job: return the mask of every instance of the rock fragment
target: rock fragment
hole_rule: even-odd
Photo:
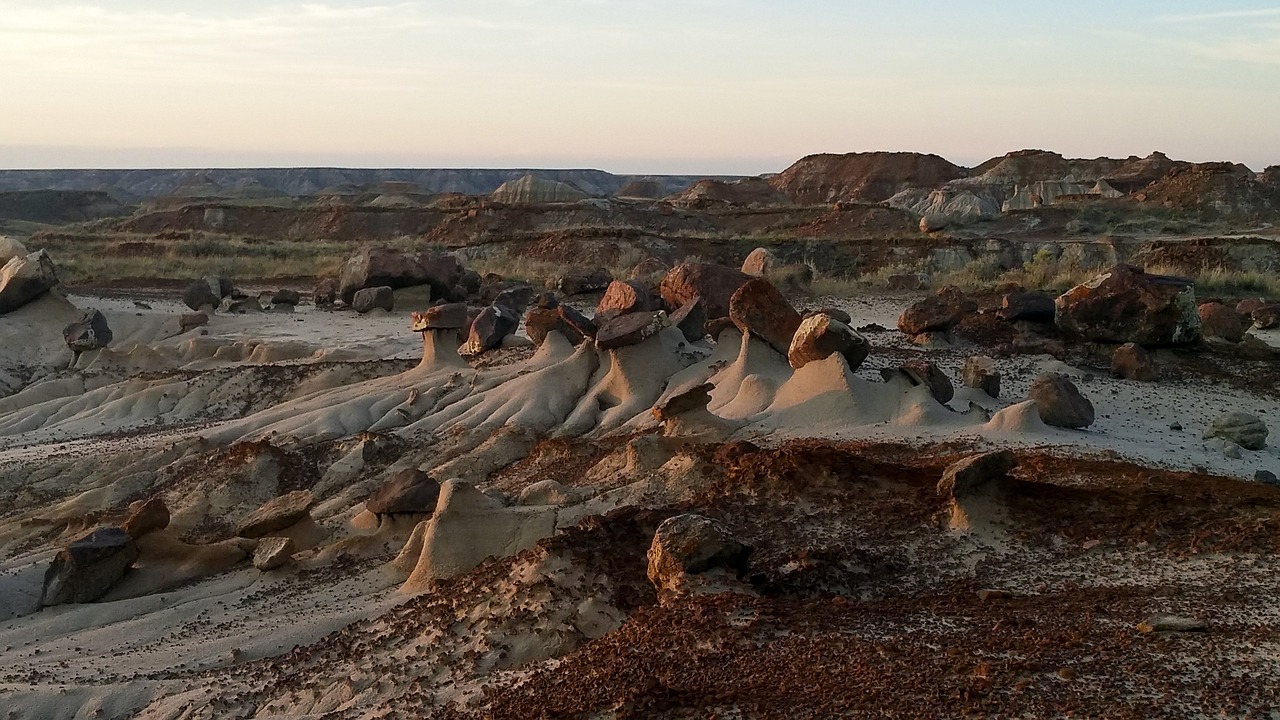
[[[1204,439],[1221,438],[1234,443],[1245,449],[1257,451],[1265,448],[1269,430],[1263,421],[1255,415],[1238,411],[1232,411],[1220,415],[1214,419],[1203,435]]]
[[[987,356],[969,356],[962,367],[961,374],[962,382],[967,387],[981,390],[994,399],[999,397],[1000,390],[1001,374],[996,368],[994,360]]]
[[[1033,381],[1029,393],[1029,399],[1036,401],[1041,420],[1051,426],[1075,429],[1086,428],[1095,421],[1095,412],[1092,403],[1084,396],[1070,379],[1063,375],[1055,373],[1048,373],[1039,376]]]
[[[310,490],[296,490],[268,501],[242,520],[236,530],[236,536],[246,538],[258,538],[290,527],[308,518],[310,510],[316,499]]]
[[[45,607],[67,603],[87,603],[100,599],[120,580],[139,555],[138,545],[122,528],[106,527],[94,531],[88,535],[73,542],[57,554],[46,572],[40,602]]]

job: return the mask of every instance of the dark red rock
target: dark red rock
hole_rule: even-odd
[[[66,603],[87,603],[100,599],[117,583],[140,554],[137,544],[123,529],[116,527],[101,528],[82,538],[73,542],[56,555],[46,572],[40,602],[45,607]]]
[[[1260,329],[1272,329],[1280,327],[1280,303],[1265,305],[1254,310],[1251,315],[1254,324]]]
[[[430,330],[460,330],[469,326],[468,307],[465,303],[442,303],[433,306],[424,311],[411,313],[411,329],[416,332],[422,332]]]
[[[1219,302],[1207,302],[1198,306],[1198,313],[1200,320],[1202,336],[1208,338],[1217,338],[1233,343],[1241,342],[1248,328],[1241,320],[1239,315],[1232,309]]]
[[[476,355],[500,347],[504,338],[514,333],[519,326],[520,316],[512,309],[499,305],[490,305],[482,310],[470,325],[469,335],[460,352],[466,355]]]
[[[932,296],[924,299],[908,307],[899,317],[898,326],[901,331],[909,335],[916,335],[933,331],[948,331],[957,324],[966,316],[977,310],[977,304],[955,286],[947,286],[940,289]]]
[[[1054,321],[1056,310],[1054,298],[1044,293],[1036,292],[1013,292],[1003,295],[1001,302],[1001,306],[997,313],[999,317],[1010,322],[1022,321],[1050,323]]]
[[[696,342],[706,336],[706,317],[700,297],[696,296],[670,315],[671,324],[678,328],[689,342]]]
[[[614,280],[609,285],[597,305],[595,316],[597,323],[622,315],[638,312],[645,312],[659,309],[657,302],[646,285],[640,282],[632,280],[628,281]]]
[[[1196,343],[1200,337],[1200,321],[1195,301],[1193,281],[1187,279],[1147,274],[1135,267],[1120,264],[1090,281],[1071,289],[1056,300],[1056,324],[1067,336],[1096,342],[1117,343],[1135,342],[1145,346],[1176,346]]]
[[[729,317],[729,302],[736,291],[752,278],[736,269],[713,264],[681,264],[671,269],[662,280],[660,287],[661,298],[672,308],[679,308],[695,297],[701,297],[707,318]]]
[[[1007,482],[1009,478],[1009,473],[1017,464],[1013,453],[1008,450],[1000,450],[966,457],[946,468],[936,488],[937,494],[942,497],[961,499],[965,497],[984,493]]]
[[[71,350],[77,353],[100,349],[108,346],[114,337],[104,315],[96,309],[90,309],[84,313],[74,322],[67,325],[63,331],[64,341]]]
[[[1139,381],[1153,381],[1157,379],[1158,373],[1150,356],[1143,347],[1135,343],[1126,343],[1116,348],[1112,355],[1110,368],[1110,372],[1113,377]]]
[[[798,313],[772,283],[762,278],[756,278],[740,286],[731,297],[729,307],[729,317],[744,334],[749,333],[763,340],[781,354],[786,355],[801,319]]]
[[[667,325],[662,312],[648,312],[646,313],[635,313],[619,316],[602,324],[596,335],[597,345],[602,349],[613,349],[638,344],[660,332]]]

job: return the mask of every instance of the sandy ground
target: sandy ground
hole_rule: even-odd
[[[1280,429],[1275,397],[1200,379],[1139,383],[1111,379],[1103,368],[1071,367],[1046,355],[998,359],[1003,394],[997,400],[959,386],[959,367],[975,347],[921,350],[895,331],[870,334],[872,357],[853,374],[833,358],[795,372],[762,344],[727,332],[720,346],[689,346],[669,331],[635,348],[598,354],[551,341],[539,350],[506,350],[482,364],[465,364],[445,337],[428,346],[408,329],[409,309],[363,316],[301,306],[296,313],[214,317],[205,329],[179,333],[176,300],[72,295],[71,304],[103,310],[117,336],[110,350],[73,359],[60,343],[60,323],[75,310],[50,302],[13,320],[30,342],[0,355],[0,369],[25,388],[0,400],[0,718],[376,717],[453,706],[496,717],[534,717],[522,686],[554,693],[560,666],[600,654],[600,687],[644,694],[613,674],[629,662],[609,654],[614,631],[642,650],[656,642],[624,622],[633,612],[679,636],[679,616],[653,604],[642,569],[649,519],[624,532],[607,523],[537,541],[584,518],[622,508],[698,507],[723,514],[762,549],[759,573],[796,602],[809,602],[791,573],[838,547],[920,571],[870,573],[861,590],[839,590],[856,601],[910,596],[902,616],[869,605],[857,642],[904,641],[916,652],[981,636],[988,609],[968,608],[976,584],[1061,603],[1026,607],[1029,614],[1061,612],[1062,633],[1074,622],[1093,637],[1131,627],[1151,611],[1212,615],[1229,629],[1180,651],[1153,649],[1128,660],[1142,666],[1164,651],[1191,665],[1201,650],[1223,663],[1245,663],[1259,683],[1280,677],[1273,640],[1249,640],[1280,623],[1267,600],[1280,586],[1260,537],[1270,518],[1244,533],[1250,541],[1187,560],[1186,536],[1199,536],[1204,493],[1169,499],[1171,535],[1137,536],[1120,503],[1086,494],[1063,518],[1088,511],[1113,523],[1083,535],[1063,529],[1041,541],[1054,511],[1013,504],[997,513],[1010,519],[960,539],[937,530],[936,466],[974,448],[1011,447],[1036,458],[1075,458],[1049,472],[1071,473],[1077,459],[1136,469],[1236,478],[1252,494],[1257,470],[1280,471],[1276,446],[1230,458],[1199,434],[1222,411],[1247,410]],[[656,439],[650,408],[674,389],[714,381],[710,414],[688,422],[689,440],[710,445],[743,438],[766,448],[818,439],[826,446],[885,448],[906,471],[869,473],[857,495],[827,496],[823,478],[848,471],[850,460],[814,458],[797,465],[815,487],[755,505],[715,484],[735,466]],[[118,598],[35,611],[43,572],[58,546],[84,528],[118,517],[127,500],[161,492],[174,514],[172,538],[148,551],[157,573],[135,572]],[[411,523],[382,527],[363,511],[363,498],[396,470],[410,465],[514,492],[549,476],[577,487],[558,509],[461,498],[410,541]],[[218,570],[211,554],[218,528],[303,480],[320,495],[313,540],[282,570],[261,573],[243,562]],[[1046,370],[1073,376],[1099,412],[1087,431],[1051,429],[1018,413],[1031,380]],[[1152,679],[1129,692],[1114,682],[1126,653],[1115,650],[1115,665],[1071,652],[1051,662],[1078,664],[1101,695],[1132,711],[1147,692],[1173,692],[1186,685]],[[882,382],[878,370],[924,353],[958,385],[948,410],[920,389]],[[1026,670],[1045,689],[1022,712],[1043,717],[1085,706],[1090,684],[1058,685],[1058,664]],[[841,307],[859,324],[892,327],[911,295],[810,302]],[[690,599],[684,611],[727,618],[780,612],[758,584],[724,607]],[[451,541],[449,527],[515,528],[520,541],[490,546],[483,533]],[[431,569],[454,558],[505,555],[455,579]],[[769,630],[827,643],[826,630],[800,629],[792,618]],[[931,594],[966,607],[953,617],[918,599]],[[1117,615],[1098,620],[1091,609],[1113,592]],[[1209,700],[1190,700],[1179,717],[1208,717]],[[1264,495],[1231,508],[1240,518],[1272,501]],[[786,712],[754,712],[725,705],[724,717],[786,716]],[[1202,688],[1227,688],[1224,674],[1204,671]],[[804,556],[778,555],[786,544],[809,543]],[[1228,601],[1216,596],[1227,581],[1244,594]],[[1245,697],[1247,711],[1261,710],[1262,694]],[[846,522],[850,513],[866,511],[864,527]],[[573,449],[541,459],[558,441]],[[1280,348],[1280,332],[1256,334]]]

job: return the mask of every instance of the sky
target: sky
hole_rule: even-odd
[[[397,2],[235,0],[0,0],[0,168],[331,166],[364,167],[592,167],[620,173],[775,173],[807,153],[885,150],[931,152],[966,166],[1017,149],[1041,147],[1075,157],[1146,155],[1156,150],[1190,161],[1232,160],[1258,169],[1280,163],[1280,2],[1088,0],[1054,3],[996,0],[487,0]]]

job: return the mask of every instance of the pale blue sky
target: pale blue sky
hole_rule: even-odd
[[[1146,154],[1157,149],[1187,160],[1230,159],[1259,169],[1280,159],[1280,2],[951,1],[603,0],[468,0],[405,2],[0,0],[0,167],[128,167],[305,165],[452,167],[595,167],[616,172],[756,173],[778,171],[805,153],[886,150],[929,151],[970,166],[1005,151],[1033,147],[1079,156]]]

